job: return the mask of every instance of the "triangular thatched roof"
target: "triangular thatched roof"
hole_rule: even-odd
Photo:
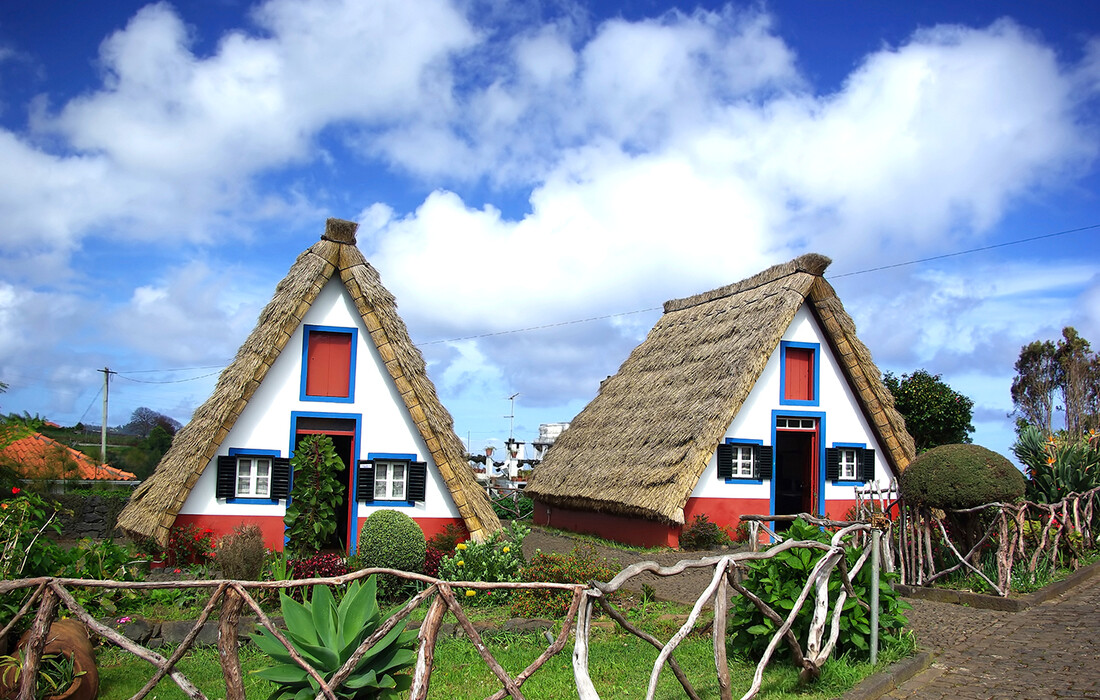
[[[754,386],[799,308],[806,302],[818,321],[891,465],[900,472],[914,456],[914,444],[867,348],[856,338],[855,325],[822,275],[831,260],[811,253],[769,269],[743,281],[688,298],[666,302],[663,315],[651,331],[555,443],[531,477],[525,492],[551,505],[684,523],[684,506],[719,443]]]
[[[452,417],[441,404],[426,369],[422,355],[412,343],[391,293],[382,285],[378,274],[355,246],[356,223],[329,218],[322,239],[301,254],[283,280],[231,364],[221,374],[211,397],[195,411],[190,422],[181,429],[153,475],[137,489],[118,518],[118,525],[131,535],[155,538],[162,545],[167,542],[169,530],[188,495],[326,283],[335,277],[342,281],[360,313],[367,330],[432,457],[472,537],[479,540],[501,527],[498,518],[463,457],[465,449],[454,431]]]

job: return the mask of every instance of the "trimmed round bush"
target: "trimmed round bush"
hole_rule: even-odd
[[[363,568],[379,567],[418,573],[422,572],[426,553],[426,541],[424,533],[418,524],[408,516],[396,510],[387,509],[375,512],[368,517],[361,528],[357,548],[357,560]]]
[[[1024,476],[1007,458],[984,447],[970,444],[955,444],[936,447],[918,456],[900,475],[901,496],[908,504],[949,510],[970,508],[994,502],[1013,502],[1024,494],[1026,483]]]

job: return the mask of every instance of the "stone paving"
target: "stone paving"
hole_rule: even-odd
[[[1006,698],[1033,700],[1052,698],[1100,698],[1100,575],[1094,577],[1059,597],[1020,612],[1002,612],[921,600],[911,601],[910,621],[921,646],[936,653],[932,666],[882,697],[892,700],[936,700],[943,699],[988,700]]]

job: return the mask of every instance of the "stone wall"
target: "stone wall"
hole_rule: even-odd
[[[58,504],[59,510],[58,519],[62,528],[61,539],[74,540],[83,538],[104,539],[110,537],[121,537],[122,533],[116,527],[117,517],[128,500],[129,492],[102,492],[53,494],[49,497]]]

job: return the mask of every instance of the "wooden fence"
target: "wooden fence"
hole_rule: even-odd
[[[972,508],[948,511],[907,505],[900,499],[896,481],[885,487],[873,485],[857,490],[857,514],[862,520],[880,512],[887,517],[884,556],[886,570],[897,572],[903,585],[927,586],[957,571],[968,571],[983,579],[998,596],[1006,597],[1010,594],[1012,570],[1017,563],[1025,560],[1029,574],[1034,575],[1041,564],[1053,566],[1069,552],[1068,567],[1076,568],[1074,550],[1096,550],[1095,524],[1100,487],[1081,493],[1072,493],[1052,504],[1023,501],[1016,503],[990,503]],[[960,522],[965,516],[973,516],[971,522],[980,523],[979,536],[967,545],[961,545],[957,526],[953,528],[950,521]],[[978,566],[977,555],[985,547],[995,547],[996,575],[994,580]]]
[[[365,652],[395,626],[403,623],[417,606],[429,606],[418,633],[419,642],[410,698],[420,700],[428,696],[436,642],[445,613],[451,612],[501,686],[489,699],[523,698],[521,686],[552,656],[563,650],[572,635],[574,677],[580,699],[589,700],[600,698],[588,669],[591,623],[596,608],[601,609],[623,629],[659,649],[645,697],[653,699],[659,673],[667,664],[691,700],[700,697],[673,657],[675,649],[698,623],[706,605],[714,606],[712,631],[715,667],[722,700],[733,699],[726,654],[727,604],[733,590],[749,598],[778,626],[742,700],[754,697],[760,689],[763,673],[781,642],[786,640],[805,675],[814,676],[835,648],[846,598],[854,593],[850,582],[865,563],[872,548],[865,548],[852,570],[847,570],[843,537],[871,529],[867,523],[853,523],[837,531],[829,543],[788,540],[764,552],[750,551],[683,561],[667,568],[645,561],[626,568],[610,581],[585,584],[452,582],[421,575],[384,569],[366,569],[342,576],[288,581],[233,581],[229,580],[126,582],[48,577],[0,581],[0,596],[23,590],[30,592],[16,617],[0,633],[6,635],[18,619],[38,605],[25,658],[17,700],[30,700],[49,625],[61,605],[103,639],[150,663],[156,672],[131,700],[142,700],[167,675],[192,699],[205,700],[204,694],[175,667],[192,648],[201,629],[220,606],[218,646],[229,700],[245,700],[238,653],[237,620],[246,606],[287,649],[290,655],[321,687],[316,699],[333,699]],[[385,573],[419,582],[424,588],[389,618],[330,679],[324,679],[293,648],[250,593],[262,589],[342,584],[377,573]],[[573,599],[557,636],[529,666],[512,678],[493,657],[455,595],[454,588],[490,590],[534,588],[571,591]],[[209,588],[213,591],[200,616],[176,650],[167,657],[136,643],[93,618],[68,591],[73,587],[144,590],[163,588]],[[686,621],[671,638],[663,642],[630,623],[608,597],[645,572],[668,577],[696,568],[713,568],[710,583],[695,603]],[[791,548],[809,548],[824,553],[810,573],[792,611],[783,617],[740,584],[739,572],[749,561],[766,559]],[[804,604],[813,605],[812,623],[806,640],[797,640],[790,628]],[[827,585],[834,571],[840,573],[844,586],[837,600],[830,606]]]

